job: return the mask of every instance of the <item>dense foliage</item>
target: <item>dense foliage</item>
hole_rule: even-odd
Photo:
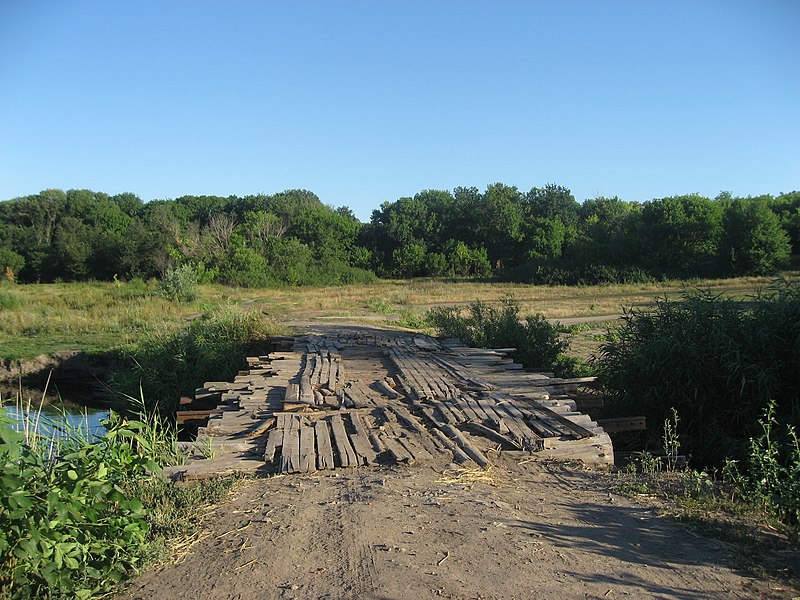
[[[744,460],[748,452],[749,439],[761,434],[759,421],[772,399],[776,402],[775,416],[780,423],[800,426],[800,287],[795,283],[782,283],[744,302],[703,293],[689,294],[682,301],[660,300],[654,310],[629,312],[613,340],[603,345],[598,367],[598,374],[609,393],[613,409],[619,413],[646,416],[649,424],[663,423],[674,407],[681,418],[681,436],[685,447],[696,464],[721,467],[726,459]]]
[[[176,428],[153,411],[144,410],[144,400],[134,401],[135,418],[121,419],[115,415],[106,423],[107,433],[100,439],[90,439],[82,428],[60,430],[58,437],[37,430],[35,414],[24,409],[25,423],[0,418],[0,598],[10,600],[36,598],[89,600],[108,597],[122,580],[141,569],[169,557],[168,540],[193,533],[198,509],[222,498],[235,483],[231,477],[179,488],[156,472],[160,467],[181,461]]]
[[[459,187],[451,191],[428,190],[381,205],[363,225],[347,207],[331,208],[305,189],[243,197],[188,196],[145,203],[132,193],[113,195],[85,190],[50,190],[0,203],[0,276],[27,282],[101,280],[161,277],[181,266],[192,270],[200,282],[215,281],[249,287],[367,282],[376,277],[503,275],[521,281],[552,284],[643,281],[655,277],[769,273],[785,265],[790,254],[800,252],[800,193],[737,199],[724,192],[713,200],[697,195],[666,197],[641,203],[601,197],[578,203],[568,188],[552,184],[525,192],[499,182],[483,190]]]
[[[0,568],[1,597],[14,598],[61,597],[88,599],[101,595],[127,576],[130,570],[137,567],[148,541],[147,517],[142,503],[124,489],[128,483],[147,475],[156,465],[149,456],[136,450],[144,424],[140,422],[117,422],[103,439],[94,443],[77,435],[65,439],[55,455],[27,440],[25,434],[14,430],[6,418],[0,417]]]
[[[429,310],[425,318],[441,335],[458,339],[470,346],[488,348],[515,348],[511,356],[526,367],[550,370],[557,364],[561,355],[568,347],[568,343],[561,338],[556,327],[552,325],[541,315],[530,315],[522,319],[519,307],[513,300],[505,300],[500,307],[492,307],[478,301],[471,304],[466,312],[456,307],[440,307]]]

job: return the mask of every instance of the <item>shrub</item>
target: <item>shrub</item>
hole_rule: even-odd
[[[744,477],[739,480],[746,497],[757,500],[779,519],[796,526],[800,524],[800,442],[793,426],[780,427],[776,417],[776,404],[771,399],[759,423],[762,432],[758,437],[750,439],[750,450],[747,462],[748,469]]]
[[[781,422],[797,425],[800,420],[800,287],[797,283],[779,282],[771,289],[744,302],[721,298],[708,292],[685,294],[682,300],[659,300],[654,310],[627,312],[616,338],[603,345],[597,367],[599,377],[609,393],[610,409],[617,414],[644,415],[650,423],[662,423],[673,405],[682,416],[683,439],[696,464],[720,467],[727,458],[743,460],[747,453],[748,439],[759,434],[758,421],[772,398],[778,401],[777,417]]]
[[[507,271],[504,275],[504,279],[523,282],[538,285],[588,285],[642,283],[650,283],[656,280],[657,276],[639,267],[631,265],[624,266],[592,263],[584,263],[561,260],[533,260],[525,264]]]
[[[517,350],[512,353],[513,358],[528,368],[551,369],[556,362],[560,353],[567,349],[568,343],[560,338],[556,327],[552,325],[540,314],[527,316],[523,320],[519,314],[519,306],[512,300],[504,300],[499,308],[492,307],[477,301],[470,305],[467,314],[463,315],[460,309],[455,307],[442,307],[431,309],[426,315],[426,320],[439,331],[440,335],[459,339],[470,346],[481,347],[513,347]]]
[[[0,248],[0,280],[14,281],[17,274],[25,267],[25,260],[22,256],[11,250],[6,248]]]
[[[9,598],[29,598],[47,595],[82,599],[94,597],[108,591],[138,564],[140,553],[146,544],[147,526],[144,508],[140,501],[123,492],[126,482],[144,477],[156,464],[134,450],[143,424],[138,422],[117,422],[100,442],[92,443],[78,436],[72,436],[63,441],[59,454],[53,459],[26,444],[24,434],[13,429],[7,418],[0,417],[0,561],[0,580]]]
[[[156,294],[171,301],[178,302],[191,302],[197,299],[198,295],[197,288],[198,281],[197,270],[195,266],[187,264],[168,269],[164,276],[157,286]]]

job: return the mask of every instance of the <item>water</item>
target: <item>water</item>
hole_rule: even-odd
[[[46,399],[39,410],[40,403],[38,398],[32,401],[28,410],[27,400],[20,406],[13,402],[5,404],[1,407],[2,413],[16,423],[18,429],[24,430],[26,421],[31,429],[35,427],[38,432],[44,436],[52,439],[63,438],[71,432],[76,432],[91,440],[105,435],[106,429],[102,423],[109,418],[109,410],[84,406],[56,399]],[[9,397],[3,394],[4,399]]]

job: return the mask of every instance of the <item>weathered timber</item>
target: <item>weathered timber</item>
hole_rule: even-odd
[[[330,418],[331,428],[333,435],[333,439],[340,465],[343,467],[357,466],[363,462],[358,456],[353,448],[340,415],[335,414]]]
[[[643,431],[647,429],[646,422],[646,418],[642,416],[635,417],[628,417],[598,420],[597,423],[606,433],[614,433],[626,431]]]
[[[308,472],[316,469],[315,435],[313,427],[309,424],[301,424],[300,431],[300,443],[299,470],[302,472]]]
[[[443,433],[461,447],[466,454],[481,467],[485,468],[490,463],[483,453],[474,446],[471,442],[467,440],[463,434],[454,427],[450,425],[445,425],[441,427]]]
[[[332,446],[330,437],[330,433],[327,419],[320,419],[314,423],[314,429],[317,451],[316,455],[317,459],[317,468],[321,470],[328,469],[333,469],[335,466]]]
[[[455,462],[460,463],[469,462],[471,459],[458,445],[451,440],[438,428],[434,427],[431,432],[453,455]]]
[[[355,410],[348,413],[353,429],[354,433],[350,434],[351,441],[356,452],[363,460],[365,464],[375,464],[376,455],[372,448],[364,425],[359,415]]]
[[[271,464],[274,460],[277,449],[282,447],[283,433],[283,429],[275,429],[270,432],[267,443],[264,456],[264,461]]]

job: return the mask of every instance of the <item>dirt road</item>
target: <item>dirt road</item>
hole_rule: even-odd
[[[435,598],[476,599],[666,598],[685,599],[728,598],[780,598],[786,595],[737,572],[721,547],[608,491],[610,476],[576,466],[498,458],[486,481],[468,481],[478,471],[454,472],[443,464],[346,469],[324,474],[296,475],[253,481],[241,486],[230,501],[216,508],[205,518],[203,536],[179,562],[145,574],[134,580],[123,598],[148,600],[207,599],[235,600],[262,599],[415,599]]]

